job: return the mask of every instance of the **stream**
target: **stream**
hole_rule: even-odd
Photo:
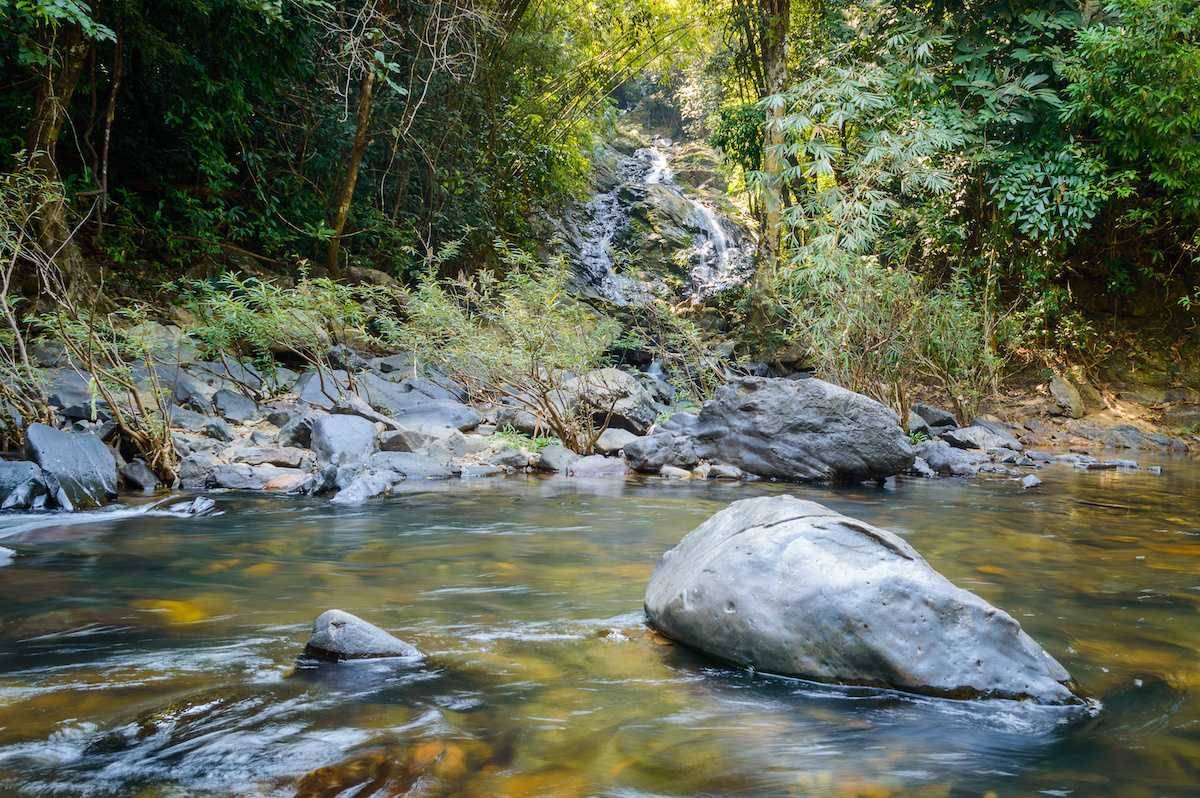
[[[0,542],[21,555],[0,574],[0,793],[28,795],[367,795],[566,796],[799,795],[832,796],[1195,795],[1200,775],[1200,464],[1166,459],[1163,474],[1076,471],[1059,464],[1039,472],[1046,484],[1033,492],[1008,479],[901,481],[892,489],[528,477],[428,485],[398,498],[345,509],[314,500],[265,495],[216,494],[220,515],[193,518],[129,511],[93,514],[85,524],[14,516],[0,519]],[[840,688],[759,675],[707,661],[649,632],[642,624],[641,596],[657,558],[699,522],[737,498],[787,492],[901,533],[945,576],[1010,612],[1105,708],[1091,720],[1017,703],[935,700],[876,690]],[[417,667],[380,661],[297,669],[311,619],[332,606],[354,612],[420,647],[428,659]]]

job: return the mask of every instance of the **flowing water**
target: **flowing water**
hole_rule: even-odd
[[[436,486],[354,509],[294,498],[219,494],[220,516],[190,518],[124,512],[69,526],[0,518],[0,542],[21,554],[0,576],[0,793],[41,795],[448,795],[1184,796],[1200,791],[1200,466],[1172,460],[1161,475],[1047,468],[1036,493],[1005,479],[901,481],[894,489],[523,479]],[[950,578],[1011,612],[1105,707],[1095,719],[1017,704],[945,701],[762,676],[705,661],[645,630],[640,609],[644,586],[659,555],[710,514],[739,497],[791,492],[899,532]],[[355,612],[411,641],[429,655],[420,667],[379,661],[296,669],[311,619],[331,606]]]
[[[673,146],[669,141],[658,139],[650,146],[638,149],[617,167],[618,185],[607,191],[595,194],[586,207],[588,220],[583,229],[579,258],[585,282],[601,296],[620,305],[637,305],[660,292],[656,287],[620,273],[613,258],[613,240],[627,221],[627,213],[621,201],[623,187],[632,186],[660,186],[691,207],[691,213],[686,226],[696,231],[691,253],[687,290],[691,296],[704,298],[744,282],[751,270],[751,245],[731,240],[723,217],[710,205],[686,193],[675,181],[667,154]]]

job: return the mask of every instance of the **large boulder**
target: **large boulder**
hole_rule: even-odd
[[[563,406],[574,407],[578,413],[585,407],[591,410],[596,422],[600,424],[607,422],[608,427],[625,430],[640,435],[648,431],[662,409],[653,396],[633,375],[615,368],[605,368],[592,371],[564,383],[561,391]]]
[[[473,408],[455,401],[443,401],[424,399],[420,403],[410,408],[397,410],[392,415],[401,426],[409,428],[444,428],[449,427],[464,431],[472,430],[482,422],[482,415]]]
[[[420,659],[422,655],[416,648],[374,625],[349,613],[336,609],[331,609],[321,614],[314,622],[312,633],[305,649],[305,656],[328,661],[386,658]]]
[[[906,471],[913,463],[915,453],[892,411],[870,398],[817,379],[794,380],[771,378],[745,377],[724,386],[701,409],[694,428],[695,452],[700,458],[728,463],[754,475],[792,481],[854,482],[882,479]]]
[[[1024,446],[1011,435],[998,427],[986,426],[977,422],[971,426],[954,429],[942,433],[941,438],[952,446],[962,449],[977,449],[986,451],[1000,449],[1009,449],[1015,451],[1021,451]]]
[[[991,462],[991,458],[982,451],[957,448],[942,440],[927,440],[918,444],[916,450],[918,457],[925,462],[928,468],[938,475],[949,476],[970,477],[978,473],[983,466]]]
[[[356,415],[330,414],[316,417],[311,423],[311,446],[321,464],[341,465],[362,462],[375,450],[376,427],[372,422]]]
[[[632,469],[646,473],[657,473],[665,466],[689,468],[697,464],[699,460],[694,440],[685,434],[664,431],[633,440],[624,445],[623,450],[626,459]]]
[[[876,686],[951,698],[1019,698],[1052,705],[1077,703],[1067,671],[1023,631],[1010,615],[945,579],[899,536],[809,501],[779,496],[738,501],[711,517],[663,556],[646,589],[645,610],[652,626],[670,638],[721,659],[766,672],[840,684]]]
[[[95,434],[64,432],[43,424],[36,423],[30,425],[26,431],[26,453],[29,458],[57,480],[59,488],[56,498],[59,506],[66,510],[85,509],[102,506],[117,496],[117,466],[115,456]]]

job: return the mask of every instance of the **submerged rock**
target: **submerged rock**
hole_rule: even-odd
[[[814,378],[797,380],[745,377],[721,387],[700,412],[692,435],[698,457],[735,465],[751,474],[793,481],[857,482],[881,479],[907,471],[914,461],[914,452],[892,411],[870,398]]]
[[[336,609],[331,609],[320,615],[314,622],[312,634],[304,650],[305,656],[328,661],[337,661],[359,659],[392,658],[419,659],[423,656],[416,648],[374,625],[349,613]]]
[[[1010,615],[943,578],[901,537],[811,502],[784,496],[737,501],[709,519],[663,556],[647,587],[644,606],[650,624],[668,637],[719,658],[767,672],[835,683],[884,687],[944,697],[1026,699],[1050,705],[1077,703],[1067,671],[1023,631]]]
[[[63,432],[43,424],[33,423],[26,430],[26,450],[29,458],[58,481],[57,503],[65,510],[88,509],[101,506],[117,496],[117,466],[115,456],[96,435],[89,433],[75,433]]]

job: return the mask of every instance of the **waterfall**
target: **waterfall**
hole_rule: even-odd
[[[656,186],[690,206],[690,217],[680,222],[694,233],[686,290],[688,295],[703,298],[744,281],[751,258],[751,247],[732,239],[719,212],[710,205],[687,194],[675,181],[668,154],[674,147],[673,142],[657,137],[650,146],[640,148],[622,160],[617,169],[618,184],[611,190],[595,194],[586,207],[588,221],[583,226],[578,255],[586,288],[619,305],[636,305],[665,290],[663,285],[644,282],[618,273],[613,261],[612,248],[614,238],[627,221],[626,209],[622,205],[622,188]]]

